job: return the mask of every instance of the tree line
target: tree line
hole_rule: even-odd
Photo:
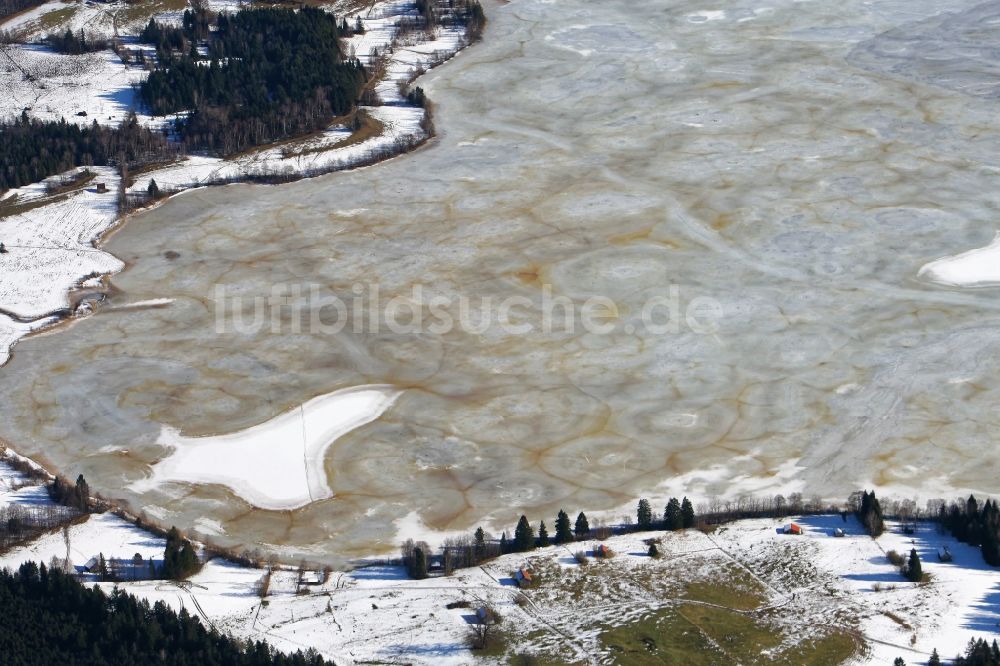
[[[44,4],[45,0],[0,0],[0,19],[4,19],[7,17],[25,10]]]
[[[170,145],[163,134],[152,131],[140,125],[133,112],[117,127],[111,128],[98,125],[95,120],[90,126],[81,126],[61,120],[57,121],[43,121],[29,118],[25,111],[14,122],[0,123],[0,191],[38,182],[50,176],[81,166],[135,165],[170,159],[177,154],[177,147]]]
[[[103,50],[110,47],[110,41],[106,39],[88,39],[84,31],[75,33],[68,27],[65,32],[61,34],[53,33],[46,37],[45,42],[49,47],[58,52],[71,55],[76,55]]]
[[[0,570],[0,651],[3,663],[13,666],[40,666],[59,663],[89,665],[165,664],[211,666],[321,666],[327,662],[315,652],[284,654],[262,641],[240,641],[206,628],[183,608],[179,614],[160,601],[152,605],[116,588],[109,596],[99,588],[88,588],[64,572],[27,561],[16,571]]]
[[[212,20],[213,31],[201,30],[207,15],[188,12],[180,28],[162,26],[151,20],[142,36],[157,45],[159,63],[140,87],[141,99],[156,116],[191,111],[175,122],[177,132],[189,149],[199,149],[229,155],[255,146],[323,129],[336,117],[352,111],[368,79],[364,66],[356,59],[344,59],[339,42],[340,32],[336,17],[317,8],[305,7],[297,11],[287,9],[241,10],[234,15],[220,14]],[[208,59],[200,58],[195,45],[201,37],[207,39]]]
[[[640,499],[637,509],[636,522],[618,526],[615,530],[606,526],[592,528],[586,513],[580,512],[572,522],[569,515],[563,510],[559,511],[554,523],[554,532],[551,536],[544,520],[540,521],[536,532],[525,514],[519,517],[511,538],[505,530],[498,540],[480,527],[469,537],[450,538],[444,542],[440,555],[436,555],[426,542],[409,539],[401,545],[401,560],[411,578],[422,579],[427,577],[432,560],[439,557],[442,571],[447,575],[456,569],[472,567],[505,554],[530,551],[552,545],[560,545],[593,538],[606,539],[614,533],[624,533],[657,529],[678,530],[695,527],[698,521],[693,504],[685,496],[683,500],[669,499],[662,514],[654,517],[649,500]]]

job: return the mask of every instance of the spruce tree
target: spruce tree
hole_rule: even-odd
[[[906,578],[912,582],[920,582],[922,579],[922,569],[920,560],[915,548],[911,550],[906,568]]]
[[[506,531],[504,531],[501,536],[500,543],[500,550],[501,554],[505,554],[511,551],[510,550]]]
[[[647,531],[652,529],[652,512],[650,504],[647,499],[640,499],[638,503],[637,512],[637,528],[641,531]]]
[[[694,527],[695,523],[695,514],[693,506],[689,499],[685,496],[681,503],[681,509],[682,525],[684,529]]]
[[[585,538],[589,536],[590,530],[588,519],[583,512],[580,512],[575,522],[574,531],[577,539]]]
[[[648,555],[653,558],[658,558],[660,554],[659,553],[658,548],[655,542],[650,542],[648,550]]]
[[[664,528],[667,530],[678,530],[683,528],[683,521],[681,513],[681,507],[680,503],[677,499],[672,497],[667,503],[664,515]]]
[[[538,534],[538,547],[547,547],[549,544],[549,536],[545,525],[544,520],[542,520],[539,527]]]
[[[428,568],[427,557],[423,549],[419,546],[414,548],[413,555],[413,563],[411,576],[415,579],[426,579]]]
[[[941,666],[941,661],[938,652],[935,647],[932,651],[931,656],[928,662],[927,666]]]
[[[562,510],[560,510],[555,525],[556,531],[554,540],[556,544],[561,544],[573,541],[573,537],[570,525],[570,520],[567,514]]]
[[[151,179],[147,188],[147,193],[151,198],[155,200],[160,198],[160,191],[155,179]]]
[[[517,552],[526,552],[535,549],[535,537],[534,532],[529,523],[525,515],[521,515],[515,530],[514,541],[514,550]]]
[[[85,513],[89,507],[89,503],[90,495],[89,486],[81,473],[76,480],[74,492],[74,506]]]
[[[486,551],[485,532],[481,526],[476,529],[474,540],[474,551],[477,561],[480,561],[485,558]]]

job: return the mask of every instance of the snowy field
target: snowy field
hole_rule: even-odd
[[[526,554],[510,554],[477,568],[459,570],[453,576],[411,581],[400,568],[382,565],[331,573],[323,584],[320,572],[307,570],[300,592],[297,572],[288,568],[275,573],[266,605],[262,606],[253,589],[266,572],[213,559],[186,584],[157,581],[126,582],[119,585],[140,597],[187,609],[207,623],[237,636],[267,640],[283,650],[315,648],[341,665],[378,661],[426,664],[467,664],[473,660],[467,646],[472,613],[481,605],[490,605],[503,616],[510,643],[519,653],[533,653],[581,663],[595,663],[609,657],[600,637],[606,627],[627,624],[650,612],[682,603],[701,603],[690,586],[725,581],[761,597],[754,614],[782,633],[786,646],[837,629],[862,637],[867,647],[851,663],[887,664],[900,655],[909,663],[922,663],[934,648],[947,658],[961,651],[971,637],[997,637],[1000,618],[1000,571],[984,565],[979,551],[920,524],[914,535],[905,535],[894,522],[879,540],[869,539],[852,516],[845,522],[837,515],[794,518],[804,529],[802,537],[781,534],[785,521],[762,519],[730,523],[707,535],[694,530],[675,533],[647,532],[549,547]],[[96,555],[160,560],[165,542],[108,513],[69,528],[71,563],[77,567]],[[33,504],[49,502],[45,492],[0,460],[0,508],[10,503]],[[29,559],[42,562],[65,557],[66,545],[61,531],[0,556],[0,566],[13,567]],[[931,580],[922,586],[906,582],[885,556],[890,549],[906,554],[915,547]],[[613,559],[580,567],[571,556],[577,551],[591,551],[602,542],[615,553]],[[510,573],[525,565],[543,580],[520,599]],[[645,539],[660,537],[661,560],[647,557]],[[948,563],[938,562],[937,551],[947,545],[955,559]],[[446,609],[450,602],[468,602],[468,608]],[[841,539],[832,535],[838,526],[847,532]]]
[[[0,46],[0,119],[11,120],[21,115],[23,110],[36,119],[56,121],[62,119],[82,125],[90,125],[93,121],[110,126],[119,124],[133,108],[142,123],[156,127],[162,126],[163,121],[142,114],[133,86],[145,79],[146,72],[138,66],[126,66],[111,50],[79,55],[59,54],[44,46],[15,44]]]
[[[75,169],[42,182],[9,191],[0,198],[0,238],[8,252],[0,255],[0,355],[0,365],[6,361],[10,348],[17,338],[47,323],[53,313],[69,314],[71,306],[69,291],[89,277],[118,272],[124,265],[119,259],[94,247],[96,240],[116,223],[117,217],[116,193],[119,179],[112,167],[89,167],[95,177],[80,188],[65,193],[49,194],[46,189],[47,184],[56,184],[83,170]],[[97,183],[107,186],[107,192],[98,192]]]
[[[179,24],[184,10],[189,5],[186,0],[145,0],[141,4],[115,0],[104,2],[95,0],[77,1],[50,0],[42,5],[17,14],[1,24],[0,29],[11,33],[25,41],[38,41],[51,34],[62,33],[68,29],[78,34],[82,32],[93,39],[109,39],[139,34],[153,16],[158,22]],[[210,0],[206,3],[212,11],[236,11],[241,7],[248,4],[239,0]]]

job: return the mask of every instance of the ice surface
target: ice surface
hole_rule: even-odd
[[[917,276],[927,262],[986,245],[996,229],[998,148],[996,101],[917,71],[895,71],[865,46],[883,35],[927,35],[981,15],[974,2],[822,2],[725,3],[723,16],[692,22],[692,15],[724,8],[702,3],[519,0],[492,6],[486,40],[418,81],[435,103],[439,136],[425,148],[375,167],[278,187],[242,185],[188,192],[129,222],[105,248],[126,263],[106,307],[64,332],[22,341],[2,374],[0,436],[69,474],[84,472],[92,486],[178,525],[205,518],[225,529],[220,541],[335,562],[393,547],[398,519],[414,511],[428,529],[453,530],[576,509],[611,510],[654,491],[710,495],[797,490],[838,498],[865,484],[923,495],[999,492],[995,415],[1000,393],[1000,315],[994,289],[950,289]],[[159,440],[164,424],[188,438],[240,432],[332,391],[374,383],[406,390],[383,416],[339,438],[324,461],[332,496],[292,511],[250,510],[239,494],[215,484],[167,484],[139,493],[128,488],[165,455]],[[279,312],[283,327],[241,331],[217,325],[217,285],[250,299],[271,297],[276,285],[298,285],[351,302],[354,287],[377,284],[384,301],[422,285],[427,296],[528,300],[517,316],[540,325],[544,290],[577,303],[597,293],[618,304],[612,333],[471,331],[405,333],[348,326],[336,333],[290,327],[291,311]],[[711,333],[680,326],[663,334],[637,326],[649,299],[669,296],[674,285],[682,311],[697,296],[717,300],[723,315]],[[993,61],[968,46],[975,33],[965,31],[963,76],[993,81]],[[116,311],[115,304],[173,298],[168,307]]]

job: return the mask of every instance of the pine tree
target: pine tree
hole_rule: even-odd
[[[160,199],[160,191],[155,179],[151,179],[147,188],[147,193],[151,199]]]
[[[501,536],[500,543],[500,550],[501,554],[505,554],[511,551],[510,550],[506,531],[504,531]]]
[[[683,520],[681,514],[681,507],[680,503],[677,499],[672,497],[667,503],[664,515],[664,528],[667,530],[678,530],[683,528]]]
[[[684,529],[694,527],[695,523],[695,514],[693,506],[689,499],[685,496],[681,503],[681,509],[682,525]]]
[[[637,512],[637,528],[641,531],[647,531],[652,529],[652,512],[650,504],[647,499],[640,499],[638,503]]]
[[[545,525],[544,520],[542,520],[539,527],[538,534],[538,547],[547,547],[549,544],[549,536]]]
[[[526,552],[535,549],[535,537],[534,532],[529,523],[525,515],[522,514],[515,529],[514,542],[514,548],[515,552]]]
[[[893,662],[893,666],[906,666],[906,664],[902,657],[897,657]]]
[[[556,532],[554,540],[556,544],[561,544],[573,541],[573,536],[571,530],[569,516],[562,510],[560,510],[555,524]]]
[[[906,568],[906,578],[912,582],[920,582],[922,579],[922,569],[920,560],[915,548],[911,550]]]
[[[103,582],[109,580],[109,572],[107,564],[103,553],[99,553],[98,570],[99,576],[99,580]]]
[[[927,666],[941,666],[941,661],[938,652],[935,647],[932,651],[931,656],[928,662]]]
[[[585,538],[589,536],[590,530],[588,519],[583,512],[580,512],[575,522],[574,531],[577,539]]]

